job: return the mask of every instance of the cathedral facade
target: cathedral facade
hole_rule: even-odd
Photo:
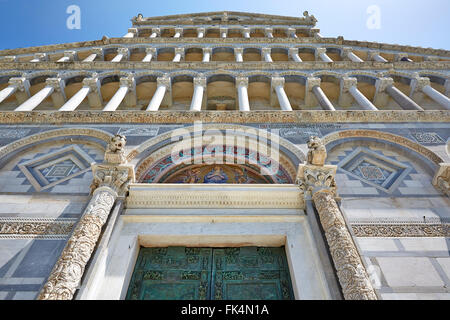
[[[117,300],[187,299],[192,300],[305,300],[450,299],[450,51],[324,37],[316,27],[317,19],[306,11],[302,18],[235,12],[212,12],[147,18],[139,14],[124,37],[0,51],[0,299]]]

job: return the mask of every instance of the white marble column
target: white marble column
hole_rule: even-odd
[[[347,77],[341,79],[340,86],[340,91],[339,104],[344,107],[351,106],[353,98],[355,99],[359,106],[366,110],[377,111],[378,109],[358,90],[357,85],[357,78],[352,78]]]
[[[265,62],[273,62],[271,55],[271,48],[263,48],[262,51],[262,55]]]
[[[184,48],[175,48],[175,55],[173,61],[174,62],[180,62],[184,56]]]
[[[135,38],[133,37],[137,36],[138,32],[137,28],[130,28],[129,30],[128,28],[128,33],[123,36],[123,38]]]
[[[438,91],[431,87],[431,82],[429,78],[419,77],[411,80],[411,92],[410,97],[414,98],[416,96],[416,92],[420,93],[425,94],[433,100],[445,108],[445,109],[450,110],[450,99]]]
[[[265,28],[265,36],[268,38],[274,38],[273,33],[273,28]]]
[[[64,57],[63,57],[56,62],[65,62],[74,61],[78,61],[78,55],[76,51],[65,51],[64,53]]]
[[[416,103],[410,98],[393,85],[394,82],[392,78],[392,81],[389,81],[383,89],[402,109],[407,110],[416,110],[423,111],[423,109]],[[377,88],[377,92],[379,90],[378,86]]]
[[[289,48],[289,53],[288,53],[290,57],[291,57],[293,61],[298,62],[303,62],[298,53],[299,52],[298,48]]]
[[[386,63],[389,61],[382,57],[378,51],[370,51],[368,54],[368,56],[369,60],[373,60],[373,61]]]
[[[175,28],[175,31],[174,38],[180,38],[183,34],[183,28]]]
[[[122,102],[129,91],[135,90],[135,79],[132,77],[126,77],[120,79],[120,87],[111,99],[103,109],[103,111],[113,111],[117,110],[117,109]]]
[[[250,35],[250,28],[243,28],[242,33],[243,31],[244,38],[248,38],[252,37]]]
[[[241,62],[245,61],[243,59],[243,50],[244,52],[243,48],[235,48],[234,50],[236,61],[237,62]]]
[[[194,91],[192,100],[190,108],[190,111],[201,111],[205,94],[206,86],[206,78],[194,78]]]
[[[41,103],[58,89],[63,91],[63,81],[59,78],[48,78],[46,81],[46,86],[38,92],[15,109],[15,111],[31,111],[41,104]]]
[[[161,34],[160,28],[152,28],[152,34],[151,32],[150,38],[155,38],[160,36]]]
[[[322,61],[327,62],[333,62],[333,61],[326,53],[326,48],[317,48],[315,52],[316,56],[316,60],[318,60],[317,58],[319,57]]]
[[[91,52],[92,52],[88,57],[83,60],[83,62],[92,62],[97,58],[99,58],[99,60],[103,60],[104,59],[104,55],[103,48],[92,48]]]
[[[280,106],[281,110],[286,111],[292,111],[292,108],[284,89],[285,79],[282,77],[274,77],[271,79],[271,83],[272,91],[273,89],[276,93]]]
[[[206,28],[198,28],[197,31],[197,37],[200,38],[204,38],[206,30],[204,29]]]
[[[327,97],[323,91],[320,86],[321,82],[321,78],[315,78],[311,77],[307,79],[305,89],[306,90],[305,95],[305,106],[314,106],[318,102],[322,109],[326,110],[335,111],[334,107]]]
[[[171,86],[171,82],[170,78],[166,77],[159,77],[157,80],[157,88],[146,110],[149,111],[158,111],[165,96],[167,91],[169,91]]]
[[[35,53],[33,59],[29,62],[39,62],[48,61],[48,57],[47,53]]]
[[[90,107],[96,107],[101,106],[101,99],[98,98],[98,94],[100,91],[100,83],[97,77],[87,78],[83,79],[83,87],[68,101],[58,110],[61,111],[74,111],[83,101],[87,96],[90,101]],[[97,93],[97,95],[93,97],[88,97],[93,93]]]
[[[228,28],[220,28],[220,32],[221,38],[227,38],[228,30]]]
[[[156,48],[147,48],[145,49],[146,55],[142,61],[143,62],[151,62],[152,60],[156,55]]]
[[[365,62],[356,55],[352,52],[352,48],[346,47],[342,49],[341,53],[341,57],[344,59],[348,59],[353,62]]]
[[[294,28],[288,28],[287,31],[288,37],[293,38],[298,38],[298,36],[296,34],[296,29]]]
[[[121,62],[124,58],[126,62],[127,61],[130,53],[128,48],[118,48],[117,53],[117,55],[113,58],[111,62]]]
[[[239,109],[241,111],[250,111],[250,108],[248,94],[248,78],[246,77],[237,77],[236,80],[236,84],[238,93]]]
[[[212,48],[203,48],[203,55],[202,62],[210,62],[211,60],[212,52]]]
[[[30,89],[30,84],[28,80],[26,78],[22,77],[19,77],[15,78],[10,78],[9,81],[9,86],[4,89],[0,92],[0,103],[15,93],[16,93],[16,97],[19,103],[22,103],[27,100],[30,96],[29,87]]]

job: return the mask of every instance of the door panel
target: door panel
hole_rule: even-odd
[[[133,300],[262,300],[287,300],[294,299],[284,248],[263,248],[253,247],[231,248],[198,248],[171,247],[167,248],[141,248],[126,298]]]

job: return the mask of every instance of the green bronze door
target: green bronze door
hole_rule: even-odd
[[[289,300],[294,299],[284,247],[280,248],[262,248],[252,247],[230,248],[202,248],[170,247],[168,248],[141,248],[127,294],[127,299],[136,300]]]

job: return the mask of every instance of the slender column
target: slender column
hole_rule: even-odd
[[[142,61],[143,62],[151,62],[152,58],[156,56],[156,48],[147,48],[145,49],[146,55]]]
[[[0,92],[0,103],[5,100],[13,94],[16,93],[16,97],[20,104],[27,100],[30,96],[29,87],[30,89],[30,84],[28,80],[26,78],[22,77],[17,77],[19,78],[13,78],[9,79],[9,86],[4,89]]]
[[[445,96],[450,97],[450,79],[447,79],[444,84],[445,92]]]
[[[127,60],[128,60],[129,54],[129,49],[127,48],[118,48],[117,53],[117,55],[113,58],[111,62],[119,62],[123,60],[125,58]]]
[[[333,61],[326,53],[326,48],[317,48],[315,52],[316,57],[316,61],[319,56],[321,60],[325,62],[333,62]]]
[[[263,48],[262,50],[262,54],[265,62],[273,62],[271,55],[271,48]]]
[[[192,100],[190,108],[190,111],[201,111],[203,103],[205,90],[206,88],[206,78],[195,78],[194,81],[194,91]]]
[[[48,55],[45,53],[36,53],[35,52],[34,57],[30,62],[39,62],[48,61]]]
[[[64,57],[63,57],[56,62],[65,62],[74,61],[78,61],[78,55],[76,51],[65,51],[64,53]]]
[[[135,38],[133,37],[137,36],[138,32],[137,28],[130,28],[129,30],[128,28],[128,33],[123,36],[123,38]]]
[[[375,87],[376,89],[373,102],[376,106],[383,107],[387,106],[389,100],[389,96],[386,91],[386,88],[394,84],[394,80],[391,78],[380,78],[376,80]]]
[[[450,99],[438,91],[431,87],[431,83],[429,78],[419,77],[420,78],[413,79],[411,83],[411,92],[410,97],[414,98],[419,99],[418,94],[419,93],[425,94],[442,106],[446,109],[450,110]]]
[[[348,59],[353,62],[365,62],[357,56],[352,52],[352,48],[346,47],[342,49],[341,54],[342,58],[347,59]]]
[[[237,62],[243,62],[243,48],[235,48],[234,50],[236,61]]]
[[[158,111],[165,96],[167,91],[171,89],[170,88],[171,83],[170,78],[165,77],[161,77],[157,79],[157,88],[153,97],[148,106],[146,110],[149,111]]]
[[[327,97],[323,91],[320,86],[314,86],[312,89],[313,92],[322,108],[325,110],[335,111],[335,109],[334,107]]]
[[[103,101],[101,93],[101,83],[99,79],[98,78],[98,74],[94,74],[93,73],[92,78],[85,78],[83,81],[83,86],[86,87],[86,86],[90,88],[90,92],[87,97],[88,97],[89,106],[94,109],[99,109],[103,107]]]
[[[151,33],[150,38],[153,38],[160,37],[161,33],[160,28],[152,28],[152,35]]]
[[[389,61],[382,57],[378,51],[372,51],[368,53],[368,55],[369,59],[374,61],[378,62],[389,63],[387,62]]]
[[[317,210],[324,234],[329,246],[329,251],[332,258],[345,300],[377,300],[377,296],[374,290],[364,265],[349,231],[342,213],[339,208],[335,200],[337,196],[337,189],[335,178],[337,166],[333,165],[325,165],[327,155],[326,148],[322,140],[317,137],[311,137],[307,144],[309,149],[306,164],[300,164],[298,170],[296,181],[306,200],[312,199]]]
[[[333,111],[336,109],[334,107],[320,87],[321,82],[321,78],[314,78],[310,77],[312,78],[307,78],[305,89],[306,89],[305,96],[305,106],[314,106],[318,102],[323,109]]]
[[[120,87],[108,103],[104,108],[103,111],[115,111],[119,106],[124,99],[128,92],[133,90],[134,88],[135,90],[135,81],[133,77],[128,77],[124,78],[120,78]]]
[[[198,28],[197,31],[197,37],[200,38],[204,38],[205,32],[205,28]]]
[[[203,48],[203,57],[202,62],[210,62],[212,53],[212,48]]]
[[[97,243],[101,235],[103,225],[105,224],[115,203],[116,199],[124,197],[128,189],[129,184],[135,181],[133,165],[127,165],[124,150],[126,139],[124,136],[116,135],[109,144],[105,156],[105,161],[101,164],[93,164],[92,169],[94,178],[91,187],[92,193],[92,197],[83,214],[76,226],[60,256],[38,296],[37,300],[71,300],[79,287],[86,267],[95,249]]]
[[[228,30],[228,28],[220,28],[221,39],[222,38],[227,38]]]
[[[265,28],[265,36],[268,38],[274,38],[273,33],[273,28]]]
[[[31,111],[35,108],[56,91],[61,93],[63,92],[64,82],[59,78],[48,78],[46,81],[46,86],[29,99],[16,108],[15,111]]]
[[[180,38],[183,34],[183,28],[175,28],[175,33],[174,38]]]
[[[292,108],[284,89],[285,79],[281,77],[273,77],[271,83],[272,88],[276,93],[281,109],[281,110],[286,111],[292,111]]]
[[[320,29],[315,28],[311,28],[310,30],[309,28],[309,37],[318,38],[322,38],[322,35],[320,33]]]
[[[289,28],[287,29],[288,37],[294,38],[298,38],[298,36],[296,34],[296,29],[294,28]]]
[[[289,55],[292,59],[293,61],[298,62],[303,62],[298,53],[299,52],[298,48],[289,48]]]
[[[357,78],[342,78],[340,84],[340,91],[339,104],[344,107],[352,106],[351,105],[354,98],[359,105],[365,110],[371,110],[375,111],[378,110],[357,88]]]
[[[184,56],[184,48],[175,48],[175,55],[173,61],[174,62],[180,62]]]
[[[87,58],[82,61],[84,62],[92,62],[97,58],[101,59],[99,60],[104,60],[104,55],[103,48],[94,48],[90,51],[92,51],[92,55],[91,53]]]
[[[250,35],[250,28],[243,28],[243,32],[244,38],[248,38],[252,37]]]
[[[248,78],[246,77],[237,77],[236,82],[238,94],[239,106],[239,110],[242,111],[250,111],[248,93],[247,88],[248,90]]]
[[[416,103],[397,88],[393,85],[391,85],[386,88],[386,92],[405,110],[416,110],[423,111],[423,109]]]

